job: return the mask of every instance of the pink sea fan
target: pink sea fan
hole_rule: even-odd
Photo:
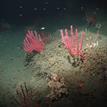
[[[43,42],[41,37],[39,36],[41,35],[37,35],[37,33],[32,31],[28,31],[26,34],[24,41],[23,46],[24,51],[28,53],[36,52],[39,53],[43,51],[45,46]]]
[[[78,56],[83,57],[83,50],[82,49],[83,41],[85,33],[83,31],[81,34],[81,38],[79,42],[78,31],[76,28],[75,34],[74,34],[72,26],[71,25],[70,35],[69,37],[68,31],[66,28],[64,32],[62,29],[60,30],[62,42],[64,45],[66,49],[67,49],[71,56]]]

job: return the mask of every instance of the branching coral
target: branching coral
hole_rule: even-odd
[[[18,99],[17,97],[16,101],[19,105],[19,107],[40,107],[39,104],[38,104],[36,99],[35,98],[37,94],[36,92],[35,94],[35,91],[31,89],[28,89],[26,85],[26,83],[24,83],[24,84],[19,86],[16,91]]]
[[[24,40],[24,41],[23,45],[24,43],[23,47],[24,51],[28,53],[36,52],[39,53],[43,51],[45,46],[42,40],[40,35],[37,35],[37,33],[32,31],[28,31],[26,34],[26,36]]]
[[[62,42],[67,50],[68,50],[69,54],[73,57],[74,62],[73,63],[74,66],[78,66],[80,63],[80,62],[84,60],[84,53],[82,49],[83,41],[85,34],[86,33],[82,32],[80,42],[79,40],[79,36],[77,28],[74,35],[74,32],[72,27],[71,25],[70,36],[69,35],[68,31],[66,28],[64,32],[62,29],[60,30]],[[71,59],[69,57],[66,58]],[[70,62],[69,59],[68,61]]]
[[[78,56],[83,57],[83,53],[82,46],[85,33],[83,32],[82,32],[80,41],[79,42],[78,31],[76,28],[75,35],[74,34],[72,26],[71,25],[70,35],[69,37],[68,31],[66,28],[65,31],[61,30],[60,30],[62,42],[64,45],[66,49],[67,49],[71,56]]]

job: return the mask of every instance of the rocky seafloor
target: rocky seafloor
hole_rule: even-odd
[[[68,52],[64,47],[60,39],[56,39],[47,45],[45,51],[40,54],[36,54],[36,55],[32,57],[32,61],[28,63],[29,64],[25,67],[31,71],[32,73],[32,79],[30,80],[30,84],[33,84],[34,88],[41,93],[41,96],[45,99],[51,92],[52,91],[48,85],[50,75],[55,74],[59,75],[64,78],[64,84],[66,84],[67,92],[68,90],[68,95],[65,97],[57,98],[57,100],[53,101],[50,106],[53,107],[64,107],[62,106],[73,107],[83,106],[85,107],[100,106],[104,107],[105,104],[107,106],[106,102],[107,100],[107,53],[107,45],[106,41],[107,39],[104,37],[103,36],[96,39],[95,38],[96,38],[94,34],[92,34],[92,37],[89,38],[88,36],[85,38],[83,48],[85,55],[85,61],[83,62],[78,62],[80,63],[76,66],[73,65],[74,61],[72,57],[70,56]],[[88,44],[96,42],[97,40],[98,44],[91,47],[88,47],[87,43]]]

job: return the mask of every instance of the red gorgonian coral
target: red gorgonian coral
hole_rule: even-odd
[[[41,36],[37,34],[37,33],[32,31],[28,31],[26,34],[26,36],[24,40],[23,47],[24,51],[28,53],[30,53],[34,52],[39,53],[43,51],[45,46],[44,42],[42,40]]]
[[[69,37],[68,31],[66,28],[64,32],[62,29],[60,30],[62,42],[64,45],[66,49],[67,49],[71,56],[80,56],[82,59],[83,55],[83,50],[82,49],[83,41],[85,33],[83,32],[82,32],[80,41],[79,42],[78,31],[76,28],[75,34],[74,34],[72,26],[71,27],[70,31],[70,35]]]

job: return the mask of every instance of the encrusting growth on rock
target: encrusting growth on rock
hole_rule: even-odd
[[[48,83],[48,87],[49,87],[51,91],[50,94],[47,95],[48,98],[52,101],[56,100],[65,96],[68,95],[68,91],[64,81],[64,78],[60,76],[55,73],[52,73],[49,79]]]

